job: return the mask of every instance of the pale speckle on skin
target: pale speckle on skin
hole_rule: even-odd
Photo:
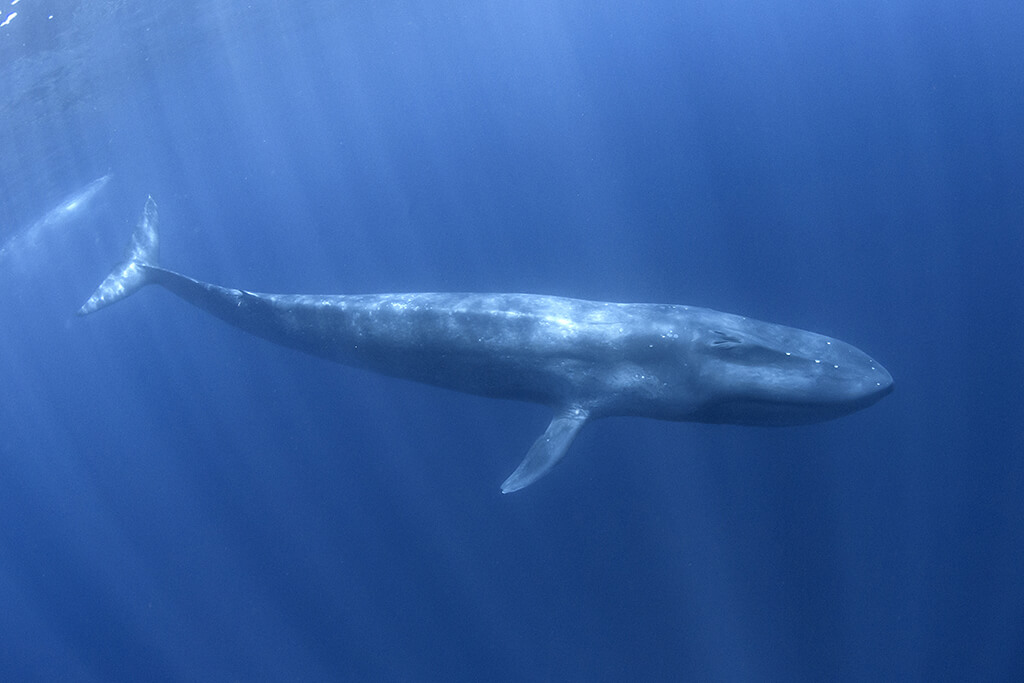
[[[551,323],[564,327],[569,328],[575,328],[575,324],[572,320],[568,318],[551,315],[544,316],[544,321]]]

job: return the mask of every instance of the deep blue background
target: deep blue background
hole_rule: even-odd
[[[81,3],[22,0],[0,35],[0,243],[12,240],[0,268],[0,678],[51,680],[739,680],[1019,680],[1024,670],[1024,273],[1024,5],[1018,2],[867,0],[863,2],[327,2]],[[164,264],[215,283],[278,292],[529,291],[604,300],[691,303],[814,330],[854,343],[886,364],[898,391],[870,410],[829,424],[774,430],[611,419],[590,425],[555,472],[522,493],[503,497],[497,488],[550,419],[541,407],[469,397],[338,367],[251,338],[154,289],[84,320],[73,314],[121,254],[148,193],[160,203]],[[28,240],[26,231],[72,192],[108,172],[114,179],[93,201]]]

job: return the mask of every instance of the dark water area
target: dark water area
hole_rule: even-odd
[[[1024,674],[1024,229],[1024,5],[1008,2],[582,2],[167,3],[19,1],[0,12],[0,270],[0,677],[4,680],[1019,680]],[[510,291],[610,301],[695,304],[827,334],[866,350],[894,375],[898,389],[875,406],[835,421],[799,427],[761,428],[610,418],[586,426],[562,463],[538,483],[509,496],[498,489],[551,419],[546,407],[460,394],[327,363],[246,335],[154,287],[84,319],[74,313],[118,259],[149,194],[160,204],[162,263],[201,280],[263,292]]]

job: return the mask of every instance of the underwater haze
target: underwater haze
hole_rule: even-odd
[[[0,680],[338,681],[1021,680],[1024,671],[1024,3],[951,0],[603,2],[599,0],[206,2],[1,0],[0,40]],[[814,331],[863,348],[895,377],[896,392],[864,411],[823,424],[769,428],[609,418],[588,425],[553,472],[523,491],[503,496],[500,486],[552,418],[548,407],[460,394],[333,364],[250,336],[154,287],[84,319],[74,314],[119,259],[149,195],[160,205],[161,263],[201,280],[254,291],[291,293],[524,292],[606,301],[693,304]]]

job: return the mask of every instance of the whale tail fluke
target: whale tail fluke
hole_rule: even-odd
[[[147,267],[158,266],[158,219],[156,202],[150,196],[147,200],[143,214],[133,234],[127,250],[125,260],[116,266],[78,311],[78,315],[86,315],[105,307],[128,296],[149,283]]]

